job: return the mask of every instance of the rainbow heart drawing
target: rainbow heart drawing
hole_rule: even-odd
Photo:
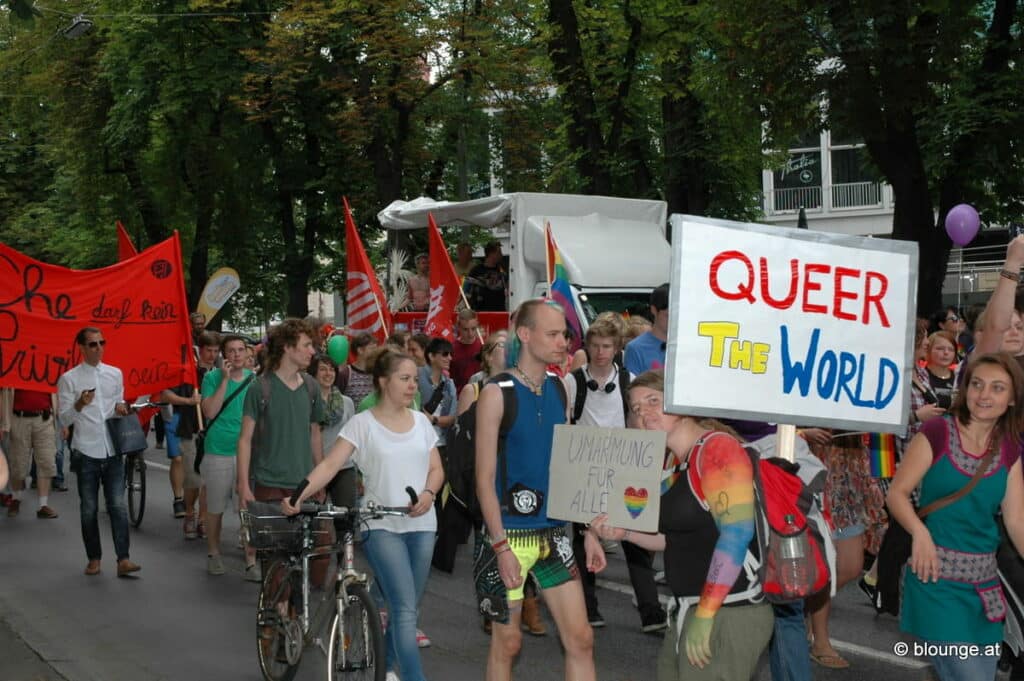
[[[648,492],[646,488],[637,489],[632,486],[628,486],[624,493],[624,502],[627,511],[634,520],[641,514],[648,504]]]

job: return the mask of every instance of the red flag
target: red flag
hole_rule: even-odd
[[[124,261],[139,254],[135,247],[122,222],[119,220],[116,222],[118,235],[118,261]]]
[[[428,232],[430,267],[430,302],[424,332],[431,337],[440,337],[450,340],[454,338],[453,321],[457,307],[462,298],[460,283],[438,228],[432,214],[428,214]]]
[[[352,218],[347,198],[343,198],[346,230],[347,276],[347,291],[346,298],[348,325],[355,332],[370,332],[382,345],[385,341],[391,326],[391,317],[386,300],[359,236]]]
[[[176,232],[171,238],[126,261],[98,270],[73,270],[36,261],[0,242],[0,386],[54,392],[60,375],[80,362],[80,350],[73,340],[79,330],[88,326],[100,327],[106,340],[105,362],[123,371],[125,394],[130,398],[152,393],[187,382],[197,384],[185,290],[179,237]]]

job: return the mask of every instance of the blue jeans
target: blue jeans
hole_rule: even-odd
[[[931,662],[940,681],[969,681],[990,680],[995,678],[999,656],[994,656],[981,654],[975,655],[959,655],[955,653],[947,655],[927,655]],[[955,644],[931,641],[926,643],[946,648],[959,647],[965,650],[972,644]],[[978,645],[983,650],[985,645]]]
[[[770,668],[772,681],[811,681],[812,677],[810,661],[810,654],[804,618],[804,604],[802,600],[785,604],[773,604],[774,620],[774,631],[769,647]]]
[[[403,681],[425,681],[416,640],[416,630],[419,606],[430,570],[435,536],[434,532],[395,533],[384,530],[369,530],[363,545],[366,555],[385,599],[389,613],[386,635],[387,657],[387,668],[393,671],[397,667]]]
[[[102,485],[110,520],[116,556],[119,561],[129,557],[129,537],[127,504],[125,498],[125,481],[124,458],[119,456],[100,459],[83,456],[81,472],[77,475],[78,489],[80,500],[81,529],[88,560],[98,560],[102,559],[102,548],[99,535],[98,514],[98,499],[99,489]]]

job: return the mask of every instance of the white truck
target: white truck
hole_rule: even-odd
[[[462,202],[438,202],[423,197],[409,202],[395,201],[378,214],[379,222],[389,230],[427,228],[427,216],[432,213],[438,226],[475,225],[491,229],[509,259],[509,311],[527,299],[543,295],[547,290],[545,224],[549,222],[573,288],[574,300],[581,321],[586,325],[601,312],[609,310],[620,312],[637,303],[647,305],[651,289],[669,280],[671,248],[666,238],[667,206],[663,201],[546,193],[511,193]]]

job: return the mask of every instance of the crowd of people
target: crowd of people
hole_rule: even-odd
[[[829,641],[829,589],[798,602],[769,604],[743,565],[748,553],[760,551],[755,533],[755,475],[750,452],[771,456],[775,425],[665,413],[664,370],[668,335],[669,286],[652,291],[648,317],[602,313],[588,325],[581,351],[569,353],[564,311],[549,299],[529,300],[512,313],[510,325],[483,338],[475,312],[461,311],[452,340],[398,331],[381,346],[369,333],[352,337],[348,362],[339,367],[329,355],[317,324],[291,318],[272,328],[261,347],[253,348],[243,336],[195,330],[199,382],[163,391],[166,452],[172,462],[169,480],[185,540],[206,538],[208,574],[223,575],[223,514],[257,501],[279,503],[286,514],[298,512],[288,499],[294,490],[348,506],[360,499],[386,506],[409,506],[408,516],[370,520],[362,544],[386,620],[388,678],[425,679],[419,651],[431,643],[419,626],[419,608],[432,567],[450,565],[452,551],[472,537],[476,601],[490,640],[486,679],[510,679],[526,632],[543,635],[539,593],[554,622],[564,650],[567,679],[595,679],[594,630],[603,626],[594,576],[607,566],[606,552],[622,546],[643,632],[664,632],[664,644],[653,667],[659,680],[710,678],[747,680],[767,649],[774,681],[810,680],[812,663],[833,669],[851,666]],[[902,630],[934,645],[929,655],[940,680],[995,678],[998,654],[960,655],[955,645],[993,645],[1004,640],[1004,619],[1021,616],[1008,607],[996,554],[1002,546],[1014,561],[1024,546],[1024,490],[1020,458],[1024,421],[1024,334],[1016,291],[1024,256],[1024,236],[1011,242],[1000,283],[972,326],[956,308],[918,322],[908,432],[897,440],[898,468],[890,480],[868,466],[869,435],[818,428],[801,428],[797,446],[827,471],[826,494],[836,558],[835,587],[856,581],[876,606],[885,576],[877,567],[899,533],[907,537],[909,555],[899,611]],[[18,517],[30,475],[37,491],[39,520],[58,517],[47,501],[51,491],[65,489],[61,459],[76,473],[87,576],[102,571],[97,511],[99,488],[105,494],[120,578],[142,569],[130,557],[122,459],[114,454],[104,421],[128,413],[120,370],[103,362],[106,341],[98,328],[86,327],[76,337],[83,361],[61,377],[56,395],[7,389],[0,404],[0,434],[11,433],[0,467],[8,518]],[[554,427],[565,424],[664,431],[667,437],[658,532],[646,533],[616,527],[602,514],[588,524],[568,524],[547,516]],[[447,452],[457,418],[475,409],[475,475],[479,517],[458,518],[445,491]],[[654,556],[663,553],[664,581],[672,595],[667,613],[659,601]],[[262,580],[255,551],[246,547],[245,580]],[[685,482],[691,469],[705,498],[728,500],[708,506]],[[322,580],[326,564],[314,565],[313,581]],[[405,490],[411,485],[418,493],[412,504]]]

